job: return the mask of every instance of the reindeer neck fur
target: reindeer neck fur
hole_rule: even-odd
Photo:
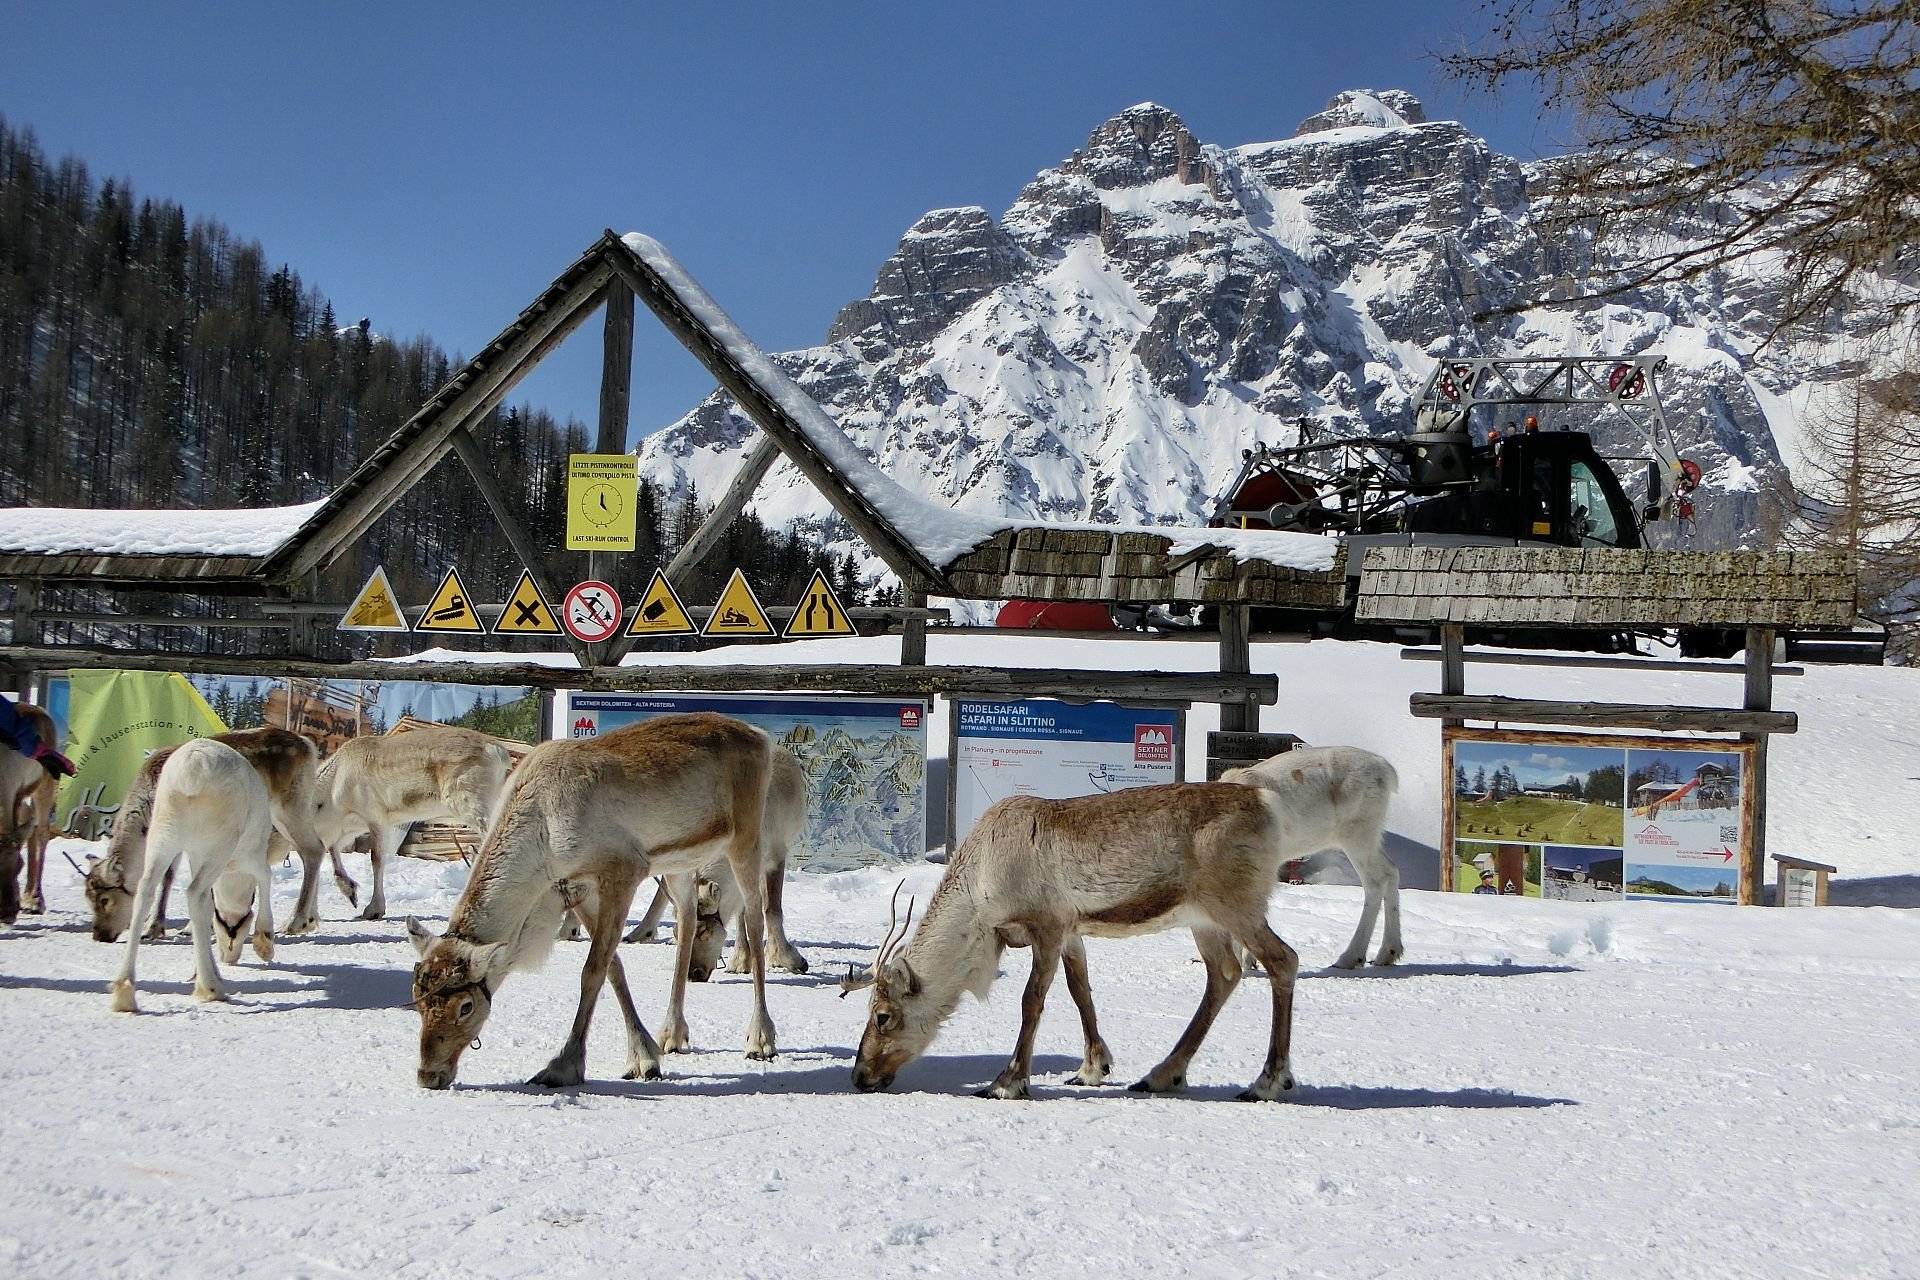
[[[901,952],[918,977],[923,991],[936,1007],[942,1020],[958,1005],[962,993],[971,991],[977,999],[984,1000],[996,975],[1003,945],[974,888],[971,863],[961,861],[964,846],[934,893],[918,928]]]
[[[450,915],[446,936],[476,944],[511,943],[510,968],[536,968],[551,950],[565,907],[551,866],[549,834],[544,814],[530,806],[503,813],[484,841],[467,884]]]

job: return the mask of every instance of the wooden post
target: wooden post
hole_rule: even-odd
[[[924,666],[926,662],[927,645],[926,640],[926,621],[924,616],[910,616],[902,623],[902,642],[900,662],[902,666]],[[924,609],[927,605],[928,595],[924,590],[910,590],[904,597],[909,609]]]
[[[1244,604],[1221,605],[1219,612],[1220,671],[1224,674],[1245,674],[1250,672],[1250,607]],[[1233,699],[1220,702],[1220,729],[1225,732],[1249,732],[1257,730],[1257,713],[1253,703],[1245,699]]]
[[[1739,901],[1743,906],[1760,903],[1766,855],[1766,799],[1765,788],[1768,735],[1762,731],[1741,734],[1743,740],[1752,743],[1751,776],[1746,780],[1745,801],[1749,818],[1749,841],[1741,871]],[[1766,627],[1748,627],[1745,633],[1745,682],[1744,705],[1746,710],[1771,711],[1774,630]]]
[[[603,362],[600,389],[598,432],[595,447],[596,454],[607,455],[624,452],[628,433],[635,295],[626,281],[617,276],[607,284],[604,303]],[[589,552],[589,577],[615,585],[618,563],[616,552]],[[620,640],[617,630],[614,636],[588,648],[592,664],[607,661]]]
[[[1448,695],[1464,695],[1464,627],[1456,623],[1441,626],[1441,693]],[[1464,721],[1458,718],[1442,719],[1442,729],[1463,727]]]

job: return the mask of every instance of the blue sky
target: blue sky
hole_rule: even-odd
[[[172,199],[254,241],[331,299],[343,324],[365,316],[384,334],[429,334],[452,354],[473,354],[606,228],[644,231],[665,243],[760,345],[776,351],[819,343],[840,306],[865,294],[902,233],[926,210],[977,203],[998,216],[1034,174],[1068,156],[1102,121],[1142,100],[1171,107],[1203,141],[1229,146],[1284,137],[1342,88],[1404,88],[1423,98],[1431,118],[1459,118],[1507,152],[1527,159],[1561,150],[1565,133],[1540,123],[1534,103],[1471,97],[1439,75],[1428,52],[1478,40],[1476,0],[1315,5],[1275,3],[876,4],[511,4],[155,4],[69,2],[12,6],[0,68],[0,116],[33,130],[50,157],[73,153],[99,178],[129,178],[139,196]],[[631,441],[677,417],[712,386],[703,371],[641,312],[636,344]],[[512,397],[595,422],[599,359],[598,324],[588,324]]]

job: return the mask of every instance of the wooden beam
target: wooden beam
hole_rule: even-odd
[[[1467,649],[1462,651],[1462,661],[1469,664],[1512,665],[1549,667],[1719,673],[1745,672],[1747,668],[1745,661],[1733,662],[1619,657],[1595,654],[1482,651]],[[1445,656],[1440,649],[1422,648],[1403,648],[1399,656],[1404,660],[1443,661]],[[1804,674],[1804,667],[1776,663],[1771,669],[1775,676],[1798,676]]]
[[[448,436],[494,409],[529,371],[585,321],[614,272],[611,264],[600,263],[586,273],[555,304],[535,318],[468,388],[421,423],[404,425],[396,435],[415,433],[392,457],[382,458],[379,450],[362,468],[378,468],[368,475],[364,487],[322,524],[267,562],[270,581],[292,585],[310,571],[324,567],[394,505],[452,448]]]
[[[603,359],[600,389],[598,433],[595,450],[599,455],[625,452],[628,431],[634,319],[634,301],[632,291],[623,280],[616,278],[608,282],[604,297]]]
[[[1220,668],[1223,673],[1241,675],[1250,672],[1250,632],[1251,608],[1242,604],[1222,605],[1218,611],[1219,621]],[[1227,732],[1258,730],[1257,706],[1244,698],[1234,697],[1220,701],[1220,730]]]
[[[1416,718],[1435,719],[1457,718],[1508,723],[1566,725],[1588,727],[1677,730],[1719,733],[1796,733],[1798,716],[1793,712],[1675,706],[1660,707],[1631,704],[1550,701],[1478,695],[1415,694],[1410,697],[1410,711]]]
[[[759,666],[650,665],[580,669],[531,663],[354,661],[350,662],[196,654],[141,654],[63,646],[2,646],[0,662],[31,670],[114,668],[231,675],[290,676],[344,680],[401,680],[557,689],[658,691],[833,692],[895,696],[947,695],[1210,702],[1243,699],[1269,705],[1277,701],[1277,676],[1215,673],[939,666],[893,667],[868,664]]]
[[[894,530],[884,516],[813,445],[800,428],[770,394],[756,382],[652,268],[608,230],[614,267],[668,330],[708,369],[720,386],[761,429],[776,440],[780,448],[871,549],[899,576],[907,590],[930,588],[940,594],[954,594],[940,571]]]

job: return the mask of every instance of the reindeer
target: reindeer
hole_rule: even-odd
[[[53,794],[59,781],[40,762],[14,750],[0,746],[0,925],[13,925],[23,908],[32,914],[45,911],[40,879],[50,827]],[[12,711],[29,722],[42,743],[57,744],[57,730],[50,716],[38,706],[18,701]],[[23,903],[20,885],[23,844],[27,850],[27,896]]]
[[[705,712],[657,717],[592,739],[550,741],[535,748],[517,768],[442,937],[409,918],[407,930],[421,958],[413,974],[413,1002],[422,1019],[418,1084],[433,1090],[451,1086],[462,1050],[476,1038],[490,1014],[498,987],[512,971],[538,966],[551,948],[562,913],[570,908],[587,921],[592,941],[582,971],[579,1005],[566,1044],[529,1084],[560,1088],[583,1081],[587,1031],[600,987],[610,981],[627,1024],[629,1079],[659,1079],[661,1047],[640,1023],[615,950],[636,888],[649,875],[694,872],[723,850],[745,897],[746,919],[757,922],[764,915],[764,824],[776,747],[766,733],[735,719]],[[774,1028],[765,1006],[764,951],[757,927],[742,932],[754,989],[754,1008],[747,1027],[746,1054],[761,1061],[775,1056]],[[671,1008],[681,1007],[693,931],[678,936]]]
[[[252,933],[253,949],[263,962],[273,957],[273,925],[267,843],[273,820],[269,790],[254,766],[234,748],[205,737],[176,747],[160,771],[154,791],[146,845],[147,855],[134,900],[133,920],[143,920],[154,906],[161,879],[184,855],[189,866],[188,907],[196,970],[194,998],[201,1001],[225,1000],[211,945],[215,920],[231,933],[232,946],[222,946],[230,963],[238,959],[238,935],[253,921],[252,900],[258,899],[258,922]],[[134,977],[141,930],[128,927],[124,956],[110,988],[110,1005],[115,1012],[136,1012]]]
[[[1382,942],[1373,963],[1391,966],[1405,955],[1401,937],[1398,868],[1382,849],[1385,812],[1381,812],[1382,829],[1371,838],[1360,838],[1341,846],[1364,886],[1363,912],[1355,935],[1332,967],[1347,969],[1358,968],[1364,960],[1376,919],[1384,911]],[[1389,796],[1398,788],[1397,776],[1391,766],[1380,757],[1348,747],[1298,748],[1249,767],[1224,771],[1219,781],[1264,787],[1276,786],[1284,791],[1295,769],[1324,769],[1341,776],[1367,776],[1367,786],[1384,785]]]
[[[412,822],[450,818],[482,832],[513,763],[506,748],[471,729],[439,726],[401,733],[352,739],[326,760],[319,770],[321,801],[316,825],[328,851],[337,858],[361,835],[371,833],[372,892],[361,918],[373,920],[385,917],[384,871]],[[340,871],[342,893],[357,904],[357,886]]]
[[[1272,1100],[1294,1088],[1289,1046],[1298,956],[1267,924],[1266,908],[1283,862],[1330,846],[1378,848],[1394,774],[1384,759],[1352,749],[1326,749],[1264,772],[1258,787],[1226,782],[1165,785],[1059,800],[1017,795],[991,805],[955,852],[917,930],[903,947],[891,928],[867,978],[842,985],[874,987],[852,1080],[863,1092],[888,1088],[901,1068],[922,1054],[966,990],[984,999],[1005,946],[1032,946],[1034,963],[1022,999],[1022,1024],[1011,1060],[981,1096],[1028,1099],[1032,1047],[1048,987],[1064,958],[1068,988],[1080,1012],[1086,1047],[1082,1067],[1069,1083],[1100,1084],[1110,1069],[1111,1055],[1098,1032],[1080,936],[1129,936],[1189,926],[1206,967],[1207,985],[1201,1004],[1171,1053],[1131,1089],[1159,1093],[1183,1087],[1188,1064],[1244,972],[1235,942],[1257,957],[1272,981],[1273,1013],[1265,1066],[1242,1100]]]
[[[265,727],[213,735],[210,739],[234,749],[257,771],[269,794],[273,824],[267,856],[271,864],[288,849],[298,852],[303,865],[302,884],[287,935],[315,932],[319,923],[317,901],[320,866],[329,853],[315,828],[318,797],[316,746],[304,736],[282,728]],[[114,943],[131,924],[133,888],[142,878],[156,786],[161,771],[177,747],[169,747],[146,758],[125,796],[104,857],[88,857],[84,870],[86,896],[93,915],[94,940]],[[163,937],[166,905],[173,884],[171,871],[162,880],[151,918],[144,921],[144,942]],[[338,852],[331,854],[336,883],[352,899]]]

